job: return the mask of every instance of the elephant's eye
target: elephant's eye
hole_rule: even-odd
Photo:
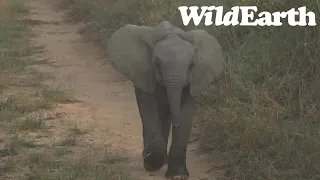
[[[191,63],[189,67],[189,71],[190,70],[194,67],[194,63]]]
[[[160,68],[160,65],[159,60],[156,59],[155,62],[155,66],[158,68]]]

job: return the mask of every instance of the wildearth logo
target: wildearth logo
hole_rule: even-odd
[[[235,6],[230,9],[232,10],[223,15],[223,6],[202,6],[200,15],[198,12],[199,6],[181,6],[177,9],[179,9],[184,25],[187,26],[192,18],[195,26],[198,26],[203,19],[206,26],[210,26],[214,23],[217,27],[222,25],[227,26],[231,25],[234,26],[238,25],[243,26],[282,26],[282,20],[287,19],[289,26],[317,26],[316,22],[315,13],[311,11],[307,11],[305,6],[298,8],[298,11],[294,8],[284,12],[274,12],[272,13],[264,11],[259,13],[257,16],[258,18],[253,21],[255,16],[254,12],[257,12],[258,10],[257,6]],[[213,15],[212,11],[216,11],[215,21],[213,23]],[[241,22],[239,22],[239,15],[241,9]],[[190,10],[189,16],[188,14],[187,10]],[[306,21],[308,17],[308,22]],[[296,19],[298,16],[298,20]]]

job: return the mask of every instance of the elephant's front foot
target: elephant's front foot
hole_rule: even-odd
[[[167,179],[174,180],[186,180],[190,177],[186,176],[174,176],[172,177],[166,177]]]
[[[144,151],[143,154],[143,165],[145,170],[148,171],[156,171],[162,168],[162,167],[166,162],[167,156],[167,152],[165,151],[155,151],[147,152],[149,151]]]
[[[165,174],[166,178],[172,180],[187,180],[189,177],[189,173],[186,166],[186,157],[169,157],[168,166],[168,168]]]

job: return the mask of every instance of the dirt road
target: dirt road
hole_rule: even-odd
[[[78,157],[87,150],[94,147],[100,147],[111,148],[112,151],[120,153],[128,159],[123,164],[129,168],[132,174],[136,176],[140,180],[163,180],[166,167],[164,167],[158,172],[151,174],[147,172],[143,171],[141,154],[142,150],[142,127],[136,103],[132,84],[124,77],[118,73],[108,64],[103,51],[84,41],[81,36],[77,33],[81,25],[73,25],[64,23],[63,18],[64,12],[60,11],[56,11],[52,2],[48,0],[32,0],[29,5],[31,9],[31,14],[30,18],[33,20],[40,20],[46,23],[40,23],[32,28],[36,36],[33,40],[36,44],[45,46],[44,56],[49,60],[49,65],[39,65],[38,68],[41,71],[54,73],[56,84],[62,83],[65,87],[70,88],[74,91],[75,98],[82,102],[78,103],[64,105],[60,105],[55,111],[63,116],[63,121],[55,122],[54,119],[51,123],[55,128],[55,135],[58,136],[60,131],[63,131],[61,124],[69,123],[73,123],[82,128],[92,128],[91,132],[81,136],[81,142],[78,148]],[[190,180],[208,179],[212,180],[216,179],[208,176],[206,173],[210,166],[205,162],[206,157],[196,155],[194,151],[196,148],[196,144],[190,142],[188,153],[188,165],[191,176]]]

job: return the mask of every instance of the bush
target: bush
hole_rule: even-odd
[[[227,60],[227,68],[218,81],[209,88],[199,100],[199,112],[202,149],[208,152],[218,151],[229,156],[226,178],[251,180],[264,179],[320,179],[320,110],[320,65],[319,56],[320,32],[318,27],[292,27],[285,25],[280,27],[204,27],[208,32],[217,37],[224,49]],[[92,1],[82,0],[71,2],[71,6],[69,17],[79,17],[72,20],[82,20],[89,22],[83,32],[89,39],[97,41],[102,45],[106,45],[107,39],[112,32],[127,23],[142,25],[153,25],[162,21],[167,20],[184,29],[191,29],[195,27],[183,27],[179,11],[176,9],[180,5],[224,5],[228,7],[236,5],[257,5],[260,10],[285,11],[293,7],[306,6],[319,15],[319,3],[312,0],[270,0],[266,1],[258,0],[231,0],[227,1],[207,0],[194,1],[190,0],[171,1],[163,0],[137,0],[127,1],[123,0],[111,1],[96,0]]]
[[[318,49],[320,32],[318,27],[291,27],[286,25],[281,27],[236,27],[232,28],[224,27],[208,30],[217,36],[226,51],[228,59],[228,67],[223,77],[220,78],[219,86],[213,86],[201,99],[200,104],[201,108],[200,113],[202,126],[202,147],[207,151],[218,149],[232,157],[229,166],[228,176],[234,179],[316,179],[320,177],[320,137],[319,128],[320,112],[319,114],[320,96],[319,72],[320,62],[317,60],[320,54]],[[309,6],[317,15],[316,2],[307,4],[308,1],[295,1],[290,8],[286,4],[276,3],[280,1],[268,1],[268,3],[251,2],[258,5],[258,9],[279,10],[286,11],[292,7]],[[239,4],[234,0],[233,4]],[[245,5],[250,4],[248,0]]]

